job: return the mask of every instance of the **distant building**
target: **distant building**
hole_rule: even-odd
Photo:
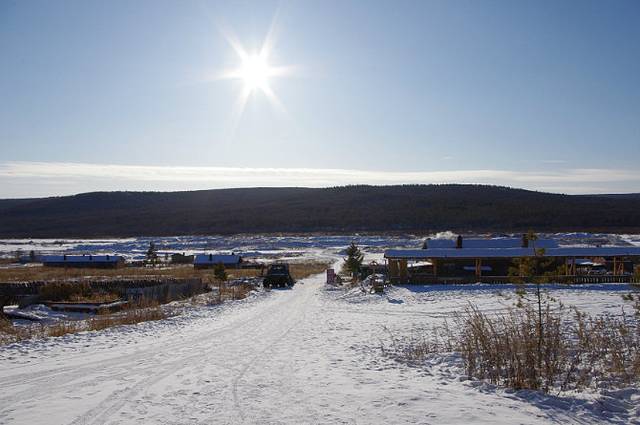
[[[39,258],[43,265],[49,267],[60,267],[83,268],[116,268],[124,266],[124,257],[115,255],[42,255]]]
[[[179,254],[181,253],[175,253],[171,255],[171,263],[176,264],[193,264],[194,262],[195,256],[193,255],[186,255],[185,253]]]
[[[528,240],[524,234],[522,238],[466,239],[460,236],[454,239],[427,239],[424,243],[422,249],[390,249],[385,251],[384,257],[387,263],[390,281],[394,283],[431,283],[454,282],[509,282],[515,259],[530,257],[541,257],[548,260],[547,272],[554,273],[558,281],[567,282],[582,282],[586,283],[605,282],[633,281],[632,273],[640,262],[640,247],[626,246],[560,246],[556,240],[550,239]],[[596,279],[578,279],[583,274],[597,274],[606,275]]]
[[[193,264],[194,264],[194,268],[199,269],[212,268],[219,264],[223,264],[225,268],[240,268],[243,261],[242,257],[238,255],[232,254],[225,255],[221,254],[199,254],[201,255],[196,255]]]

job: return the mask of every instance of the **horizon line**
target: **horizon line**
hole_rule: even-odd
[[[4,189],[0,194],[1,199],[24,199],[75,195],[94,192],[173,192],[222,189],[294,187],[307,188],[324,188],[363,185],[378,186],[403,185],[427,185],[448,184],[496,186],[550,193],[573,195],[602,195],[631,194],[640,192],[640,171],[634,169],[604,168],[569,168],[529,171],[523,170],[491,169],[415,171],[361,170],[355,169],[317,168],[246,167],[135,165],[59,162],[0,161],[0,186]]]

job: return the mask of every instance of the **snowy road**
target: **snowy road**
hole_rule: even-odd
[[[185,317],[92,333],[84,333],[0,349],[0,423],[7,424],[208,423],[382,423],[505,423],[596,422],[597,418],[584,413],[571,399],[547,398],[534,402],[518,396],[498,392],[466,381],[446,361],[428,368],[410,368],[380,356],[379,342],[384,326],[392,332],[428,324],[446,315],[448,309],[460,302],[444,303],[442,309],[431,309],[428,304],[410,305],[411,292],[399,292],[402,298],[381,298],[378,302],[350,303],[343,300],[339,292],[324,292],[319,275],[290,290],[276,291],[222,307],[209,307]],[[609,419],[623,423],[635,420],[622,413]]]

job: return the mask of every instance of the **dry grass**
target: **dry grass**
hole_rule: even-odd
[[[93,288],[86,282],[73,283],[63,282],[53,282],[39,287],[39,293],[43,300],[50,301],[67,301],[76,302],[99,303],[110,302],[119,299],[118,295],[113,293],[97,290]]]
[[[165,319],[167,315],[161,308],[157,307],[129,309],[117,314],[102,315],[98,315],[88,320],[87,329],[90,330],[100,330],[116,326],[134,324],[149,321],[153,321]]]
[[[34,337],[36,333],[27,328],[17,327],[12,324],[10,320],[5,319],[4,317],[0,317],[0,345],[3,345],[19,341],[25,339],[31,338],[32,334]]]
[[[47,326],[43,326],[44,333],[50,337],[59,337],[68,334],[76,333],[85,330],[84,323],[79,321],[60,321],[52,325]]]
[[[162,268],[134,267],[127,267],[115,269],[68,268],[49,267],[39,266],[28,267],[6,268],[0,269],[0,282],[4,283],[11,282],[46,281],[50,282],[87,279],[94,278],[134,278],[138,277],[159,276],[182,278],[202,277],[203,279],[212,278],[212,270],[196,270],[190,265],[189,265]]]
[[[81,320],[75,321],[63,320],[50,325],[34,324],[27,326],[15,326],[9,321],[5,319],[0,319],[0,345],[7,344],[24,340],[49,337],[58,337],[88,330],[100,330],[116,326],[129,325],[149,321],[161,320],[167,318],[167,314],[160,308],[156,306],[154,307],[140,308],[134,308],[117,313],[97,315],[87,320]]]
[[[290,263],[290,272],[294,280],[300,280],[319,273],[325,272],[328,267],[330,266],[330,262],[314,262]]]
[[[462,354],[468,375],[516,389],[548,389],[552,387],[564,368],[568,352],[563,340],[564,335],[559,318],[552,316],[549,309],[545,309],[544,323],[541,336],[537,314],[530,308],[517,309],[505,314],[489,317],[475,307],[470,307],[457,319],[461,330],[460,334],[455,336],[455,346]]]
[[[41,293],[47,300],[62,301],[106,302],[118,298],[113,294],[92,291],[88,284],[80,282],[69,283],[64,281],[70,279],[79,279],[89,277],[113,277],[166,276],[180,278],[199,277],[217,287],[212,270],[195,270],[191,265],[168,268],[155,268],[91,269],[72,269],[37,267],[10,269],[0,269],[0,282],[45,281],[53,282],[42,287]],[[160,320],[167,317],[166,312],[159,307],[157,302],[143,299],[134,304],[130,304],[125,311],[117,313],[99,314],[86,321],[61,321],[52,325],[13,326],[7,319],[0,319],[0,345],[27,339],[60,336],[87,330],[100,330],[115,326],[138,323],[153,320]],[[220,299],[207,298],[204,304],[216,304],[223,301],[244,299],[256,288],[248,283],[240,285],[227,285],[223,287]],[[290,263],[290,271],[295,280],[299,280],[324,271],[330,264],[323,262]],[[258,269],[229,269],[229,279],[258,277],[262,273]],[[194,305],[198,305],[199,297],[193,297]]]
[[[229,300],[240,300],[246,298],[251,291],[255,290],[255,287],[253,285],[245,284],[239,285],[223,285],[220,291],[220,301]]]
[[[464,358],[468,375],[517,389],[563,390],[605,386],[618,387],[640,382],[640,329],[637,323],[624,315],[620,318],[607,316],[592,317],[576,311],[574,320],[569,324],[563,324],[559,317],[552,314],[547,306],[540,324],[537,313],[530,308],[512,310],[506,314],[490,318],[473,307],[461,316],[462,333],[457,336],[456,342]]]
[[[70,298],[81,299],[91,296],[93,289],[86,283],[72,283],[52,282],[39,288],[38,293],[44,300],[51,301],[66,301],[72,299]]]
[[[191,265],[179,265],[177,266],[152,268],[148,267],[127,267],[115,269],[63,268],[36,266],[30,267],[0,268],[0,283],[38,281],[45,281],[49,282],[87,279],[94,278],[130,278],[152,276],[161,276],[179,278],[202,278],[205,283],[214,283],[213,269],[196,269]],[[290,269],[294,279],[301,279],[323,271],[328,267],[328,263],[322,262],[304,262],[302,263],[291,263]],[[226,269],[230,279],[256,277],[261,275],[261,269]]]
[[[610,316],[592,317],[574,310],[575,318],[569,322],[561,320],[561,314],[557,309],[554,313],[547,302],[540,317],[538,310],[529,304],[502,314],[486,314],[473,305],[455,317],[453,331],[446,326],[438,331],[445,338],[411,338],[403,341],[393,340],[393,346],[384,350],[404,361],[413,362],[422,360],[430,353],[455,351],[461,354],[468,376],[511,388],[540,390],[544,392],[555,391],[581,390],[587,388],[618,388],[640,383],[640,327],[637,320],[628,316],[614,317]]]
[[[392,345],[387,348],[381,339],[381,349],[384,355],[388,355],[404,362],[413,363],[418,363],[424,360],[428,356],[435,353],[453,351],[450,344],[452,339],[451,334],[446,324],[441,329],[437,328],[432,330],[432,335],[427,335],[415,333],[408,338],[400,337],[391,332],[387,327],[382,328],[388,335]],[[441,336],[444,332],[444,338]]]
[[[56,337],[88,330],[101,330],[111,327],[164,319],[168,317],[167,313],[160,307],[158,301],[142,299],[137,302],[128,304],[123,311],[113,313],[104,311],[86,320],[61,320],[52,324],[33,323],[27,326],[15,326],[8,319],[0,318],[0,345],[31,339],[51,337]]]
[[[4,319],[0,319],[0,345],[18,342],[24,340],[49,337],[56,337],[84,330],[84,325],[80,322],[63,321],[50,325],[43,325],[39,323],[34,323],[28,326],[15,326],[8,320]]]

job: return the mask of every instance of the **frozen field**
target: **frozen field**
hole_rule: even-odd
[[[515,303],[512,288],[475,285],[462,287],[394,288],[383,296],[365,295],[355,291],[325,291],[320,275],[295,286],[293,290],[276,290],[217,307],[185,308],[181,315],[166,320],[13,345],[0,348],[0,424],[46,424],[161,423],[165,424],[256,423],[290,424],[377,423],[381,424],[554,423],[639,423],[640,393],[636,388],[596,397],[584,394],[568,397],[545,396],[530,392],[508,392],[477,381],[466,381],[455,356],[437,356],[419,366],[406,366],[382,355],[380,347],[392,334],[397,337],[418,335],[473,300],[484,310],[501,310]],[[630,291],[624,284],[573,289],[555,287],[551,293],[566,303],[594,313],[620,313],[625,304],[620,294]]]
[[[146,237],[115,239],[64,240],[48,239],[16,239],[0,240],[0,257],[14,257],[19,250],[25,256],[32,250],[38,254],[81,254],[85,253],[122,255],[130,259],[144,259],[150,242],[154,242],[160,255],[176,252],[190,254],[208,252],[234,252],[250,259],[267,260],[274,258],[285,258],[294,260],[303,258],[334,257],[354,241],[366,252],[368,259],[381,258],[383,251],[390,248],[420,248],[426,236],[404,235],[393,236],[385,235],[346,235],[338,236],[322,235],[298,236],[238,235],[234,236],[186,236],[164,237]],[[640,235],[624,235],[576,233],[551,234],[540,237],[552,236],[567,245],[598,244],[604,246],[608,244],[623,245],[627,244],[640,246]],[[446,232],[430,235],[432,237],[453,237],[453,233]]]

